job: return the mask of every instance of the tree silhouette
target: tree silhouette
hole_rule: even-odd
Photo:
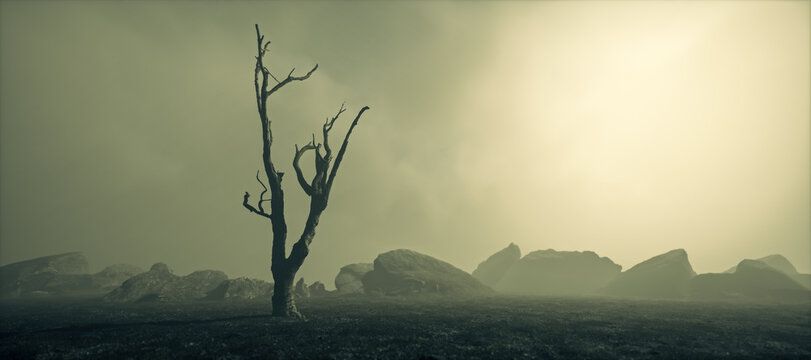
[[[333,153],[328,141],[328,136],[335,122],[346,109],[343,104],[335,115],[327,119],[322,128],[323,143],[317,143],[314,134],[311,141],[300,148],[297,144],[293,164],[298,182],[303,190],[310,198],[310,208],[306,223],[300,238],[293,246],[288,257],[286,253],[286,239],[288,231],[284,213],[284,193],[282,187],[283,172],[278,171],[272,160],[271,149],[273,138],[270,121],[267,114],[267,105],[269,96],[294,81],[305,81],[319,68],[317,64],[303,76],[294,76],[295,67],[281,81],[271,74],[263,61],[271,41],[264,42],[257,23],[256,27],[257,51],[254,83],[257,107],[262,129],[262,160],[267,181],[267,187],[261,180],[258,171],[256,177],[264,189],[255,207],[249,203],[250,194],[246,192],[243,199],[243,206],[253,213],[269,219],[272,225],[272,241],[271,270],[274,280],[274,292],[272,298],[273,316],[300,317],[295,305],[293,294],[294,277],[306,258],[321,215],[328,203],[329,194],[340,165],[346,152],[350,136],[362,115],[370,107],[366,106],[359,111],[347,132],[333,164],[330,169]],[[303,154],[311,149],[315,151],[315,177],[308,183],[302,172],[299,161]],[[270,213],[266,212],[263,204],[266,200],[270,202]],[[269,190],[270,194],[269,200],[264,197]],[[276,82],[272,85],[269,84],[269,78]]]

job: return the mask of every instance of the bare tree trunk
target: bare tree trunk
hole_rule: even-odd
[[[273,272],[274,284],[274,292],[272,298],[272,315],[282,317],[301,317],[301,316],[296,307],[293,295],[293,290],[295,273],[287,271],[280,271],[276,272]]]
[[[339,166],[344,156],[351,133],[361,116],[370,107],[366,106],[360,110],[347,132],[331,170],[332,152],[328,142],[328,135],[334,123],[345,110],[343,104],[335,116],[326,120],[322,128],[323,143],[316,143],[314,134],[312,141],[300,149],[296,145],[296,151],[293,162],[299,184],[311,200],[308,218],[301,236],[293,246],[290,256],[286,257],[286,247],[287,227],[284,215],[284,193],[281,186],[284,173],[277,171],[271,157],[271,147],[273,140],[270,120],[267,115],[267,101],[269,96],[291,82],[307,80],[318,67],[317,63],[305,76],[293,76],[294,69],[290,71],[286,78],[280,81],[264,66],[263,59],[271,42],[265,42],[256,25],[257,51],[254,81],[257,105],[262,129],[262,159],[268,186],[264,184],[257,173],[256,179],[264,188],[256,208],[249,204],[249,193],[244,193],[243,206],[250,211],[270,220],[273,232],[271,262],[271,269],[274,280],[274,293],[272,298],[273,316],[300,317],[295,305],[293,290],[295,275],[307,256],[321,214],[326,208],[331,188]],[[315,164],[316,174],[310,183],[306,181],[299,165],[300,158],[307,150],[315,150]],[[264,201],[271,201],[271,214],[266,213],[263,206]],[[276,84],[269,88],[269,78],[275,80]],[[270,199],[265,199],[264,195],[269,191],[271,195]],[[322,145],[326,153],[322,157],[321,150]]]

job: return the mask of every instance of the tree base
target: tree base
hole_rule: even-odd
[[[272,298],[272,317],[281,317],[295,319],[303,319],[303,317],[296,308],[293,290],[293,276],[286,276],[276,280],[274,287],[274,292]]]
[[[274,308],[272,314],[273,317],[277,317],[284,318],[304,320],[305,318],[297,309],[294,305],[292,308],[288,308],[277,311],[275,307]]]

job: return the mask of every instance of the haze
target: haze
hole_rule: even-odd
[[[220,269],[229,275],[270,279],[270,224],[241,207],[243,192],[260,193],[253,174],[260,168],[261,142],[253,92],[254,23],[272,40],[269,63],[275,75],[320,64],[312,79],[289,86],[271,98],[270,114],[276,136],[274,160],[289,173],[295,144],[303,144],[345,100],[350,110],[335,129],[341,134],[360,106],[372,106],[355,131],[308,258],[298,275],[330,286],[341,265],[371,261],[381,252],[404,247],[435,256],[470,271],[489,255],[513,241],[523,249],[592,250],[626,268],[670,249],[685,248],[696,272],[721,272],[742,260],[777,253],[787,256],[802,273],[811,271],[809,168],[811,30],[809,2],[457,2],[267,2],[3,2],[0,12],[0,264],[69,251],[84,251],[96,270],[111,263],[130,263],[145,267],[162,260],[181,275],[200,269]],[[290,178],[285,183],[291,239],[297,238],[307,213],[306,196]]]

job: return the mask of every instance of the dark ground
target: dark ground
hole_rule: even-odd
[[[498,297],[461,300],[345,297],[329,297],[299,301],[299,308],[307,317],[306,321],[284,320],[270,317],[270,304],[263,301],[115,304],[89,300],[20,302],[0,302],[0,359],[31,358],[39,359],[68,358],[141,359],[209,358],[228,359],[251,358],[403,359],[436,358],[440,359],[579,358],[770,358],[811,358],[811,305],[769,305],[646,301],[588,298]]]

